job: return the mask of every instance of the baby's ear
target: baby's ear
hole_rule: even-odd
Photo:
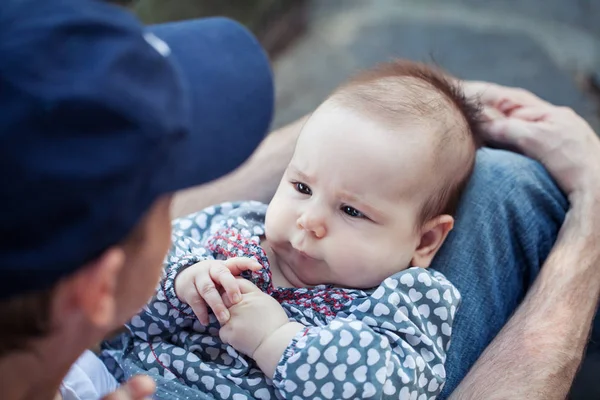
[[[411,266],[416,266],[424,268],[429,267],[435,255],[444,242],[448,234],[453,227],[454,223],[454,218],[449,215],[442,215],[435,217],[425,223],[420,230],[420,243],[416,249],[411,262]]]

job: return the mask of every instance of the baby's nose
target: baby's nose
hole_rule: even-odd
[[[297,223],[298,228],[306,231],[310,233],[318,239],[325,237],[327,230],[325,224],[324,218],[309,214],[305,213],[298,218]]]

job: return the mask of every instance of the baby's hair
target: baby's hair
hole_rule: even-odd
[[[415,122],[428,125],[433,124],[438,132],[435,147],[436,171],[443,169],[446,173],[438,179],[439,187],[424,204],[419,216],[419,222],[422,224],[434,217],[443,214],[455,215],[462,194],[474,169],[476,151],[481,145],[481,107],[478,102],[467,98],[460,86],[459,81],[437,67],[408,60],[400,59],[380,64],[374,68],[362,72],[341,86],[330,97],[340,103],[383,119],[393,125]]]

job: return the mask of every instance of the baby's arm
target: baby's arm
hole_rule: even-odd
[[[350,316],[336,319],[326,326],[308,328],[295,334],[276,368],[273,381],[285,398],[299,397],[344,398],[354,397],[373,398],[398,398],[401,394],[411,398],[416,394],[424,394],[428,397],[434,397],[440,392],[446,377],[444,365],[452,323],[459,300],[458,292],[441,274],[417,268],[411,268],[386,280],[369,298],[358,304]]]
[[[244,271],[259,271],[262,267],[255,259],[244,257],[235,257],[224,261],[216,260],[205,260],[193,265],[176,276],[174,286],[177,297],[182,301],[190,306],[201,323],[205,325],[209,324],[208,307],[212,310],[221,325],[226,323],[230,317],[229,312],[222,299],[221,290],[225,292],[229,299],[231,304],[236,304],[243,298],[236,277]]]
[[[180,301],[175,291],[175,279],[179,273],[201,261],[214,259],[201,243],[201,239],[210,229],[215,217],[222,216],[222,206],[214,206],[179,219],[174,220],[172,226],[171,247],[164,261],[164,266],[161,278],[154,295],[139,314],[133,317],[127,326],[132,333],[145,341],[151,336],[160,335],[164,332],[174,331],[176,327],[181,325],[186,319],[192,323],[196,318],[192,309],[187,304]],[[233,207],[230,204],[226,209],[230,211]]]
[[[175,291],[175,281],[179,273],[200,262],[212,259],[209,253],[194,239],[184,236],[177,236],[177,232],[173,233],[173,246],[167,257],[161,278],[154,295],[138,315],[134,316],[128,325],[129,330],[135,335],[147,342],[152,337],[159,336],[165,333],[173,333],[176,327],[181,326],[185,320],[189,320],[191,325],[196,318],[191,307],[179,299]]]

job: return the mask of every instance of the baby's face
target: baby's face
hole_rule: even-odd
[[[376,286],[389,276],[408,267],[420,242],[418,214],[424,201],[431,195],[432,180],[432,161],[431,136],[427,134],[425,127],[412,126],[389,128],[357,113],[328,101],[317,110],[303,128],[293,156],[267,212],[266,219],[266,235],[282,274],[295,286],[300,287],[321,284],[335,284],[343,287],[368,288]]]

